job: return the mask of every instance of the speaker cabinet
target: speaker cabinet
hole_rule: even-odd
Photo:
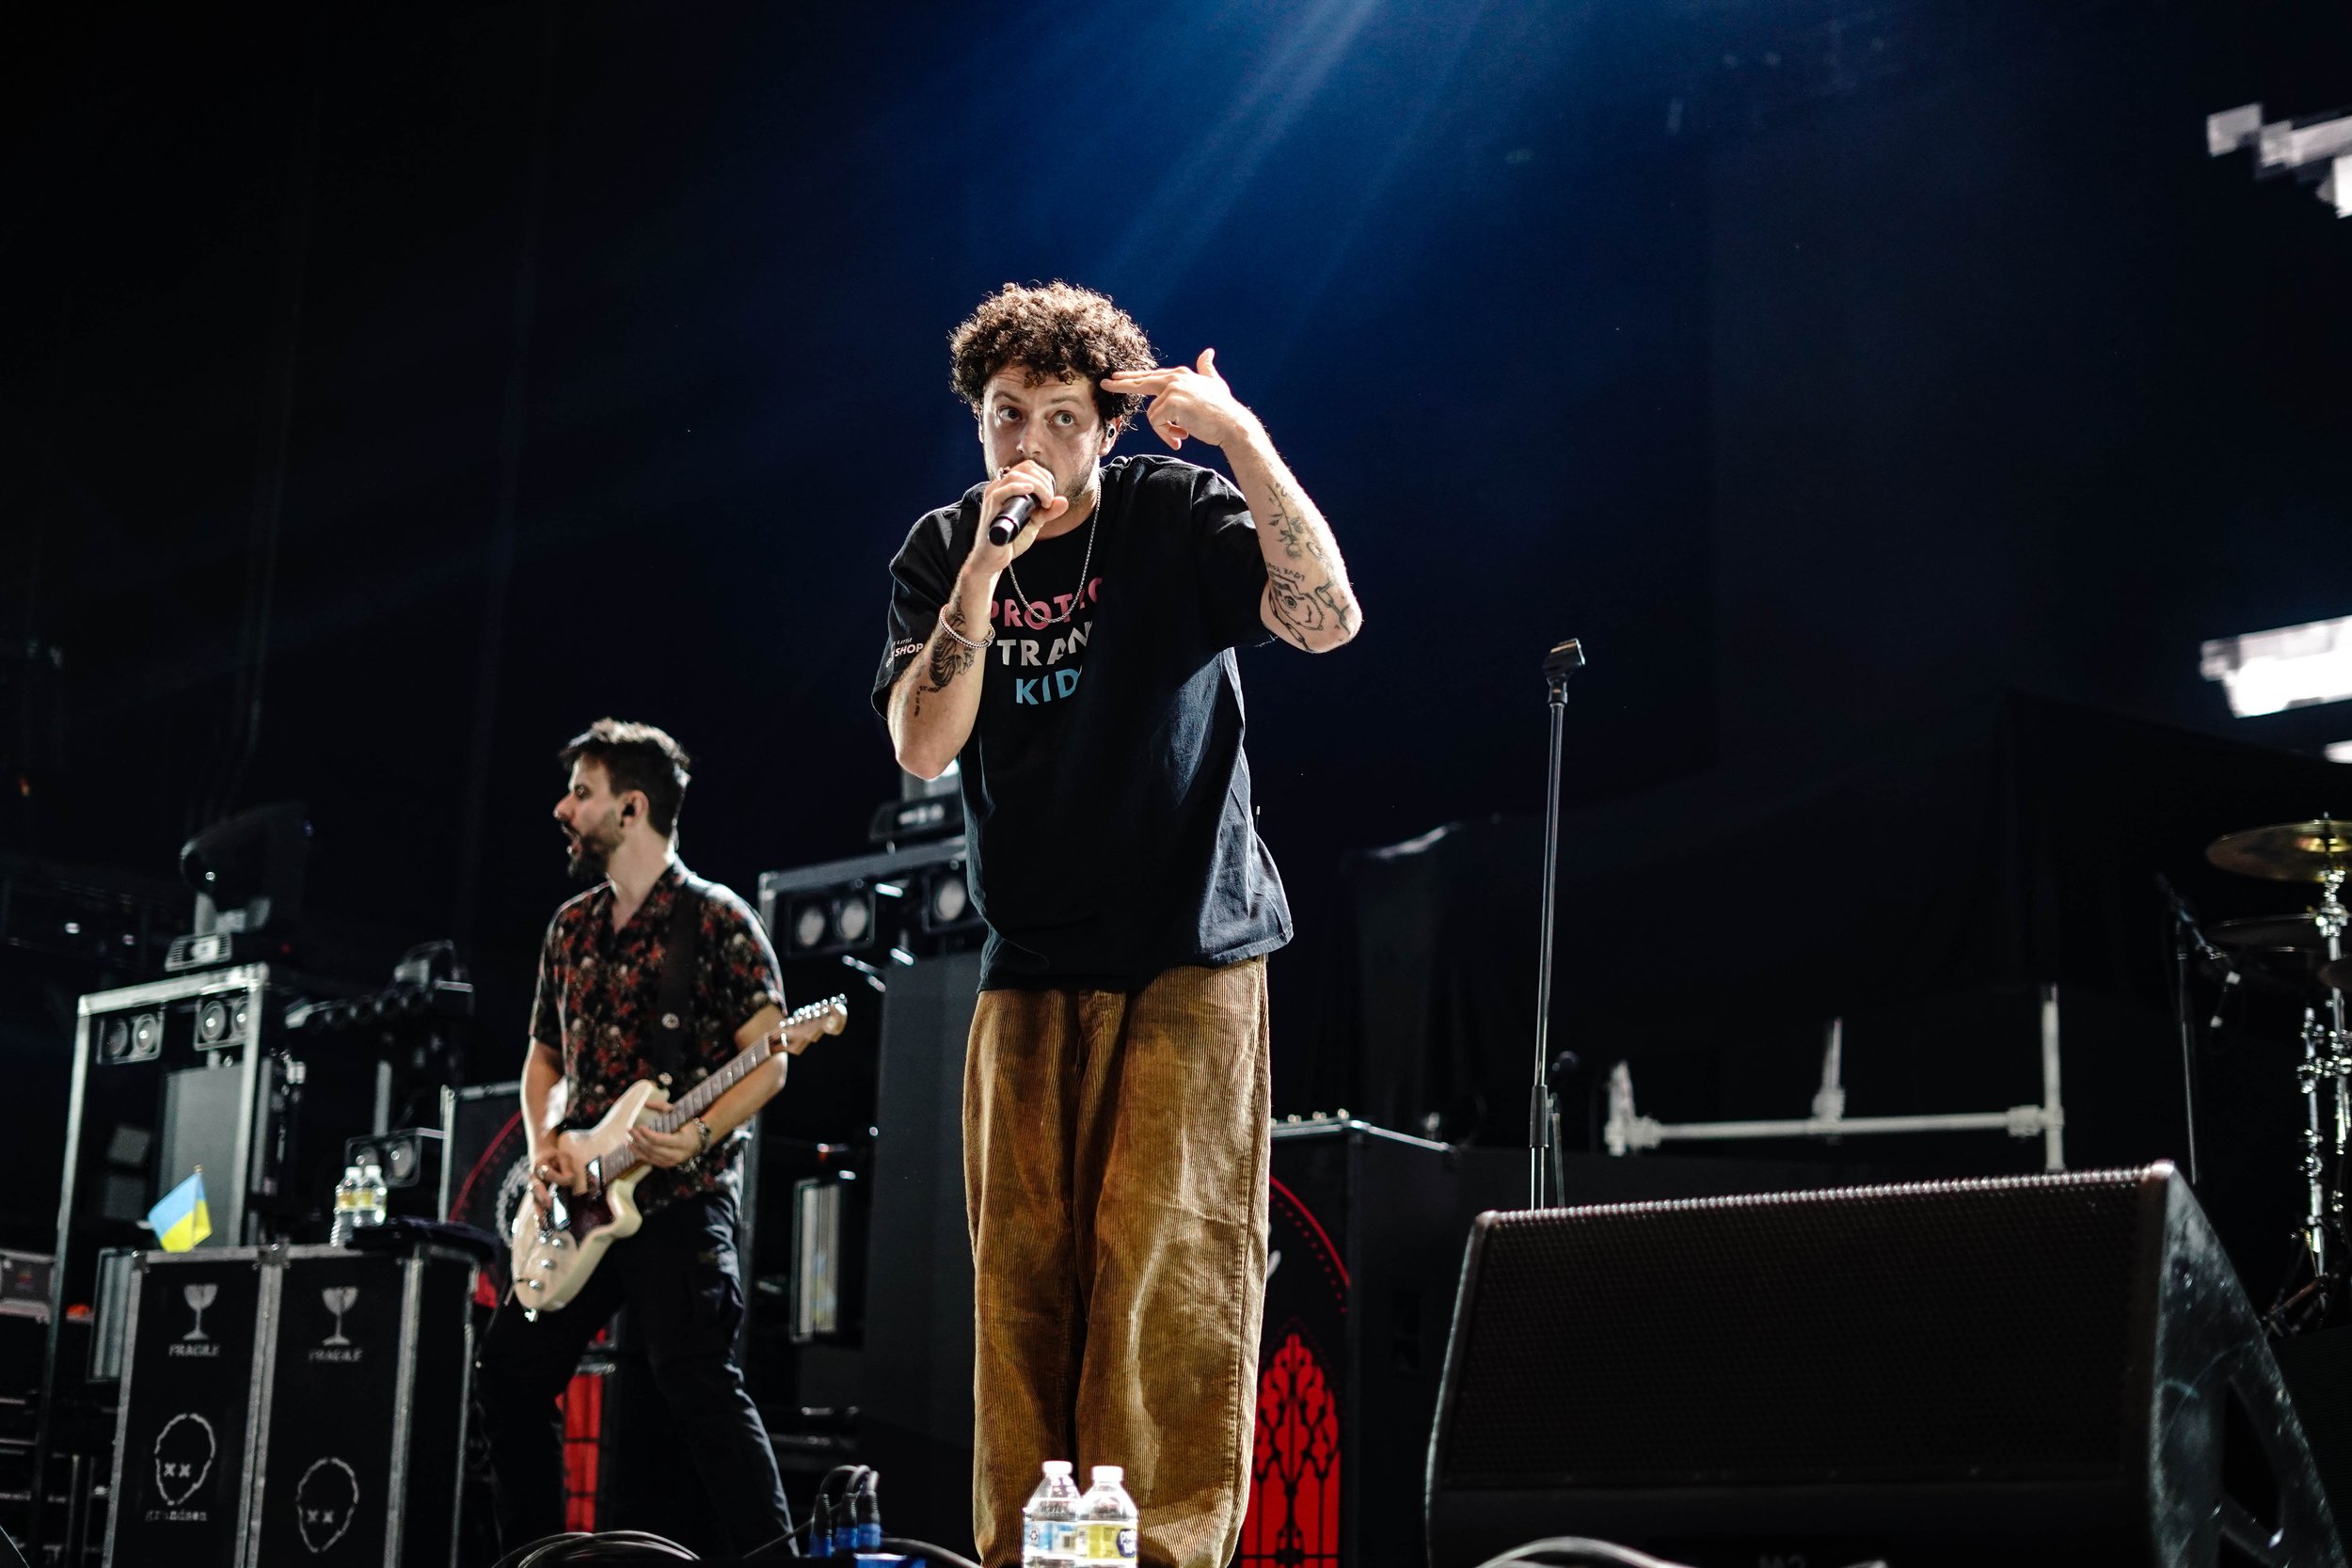
[[[1509,1194],[1525,1156],[1505,1153],[1499,1161],[1349,1119],[1318,1117],[1275,1125],[1271,1152],[1268,1276],[1260,1355],[1251,1486],[1235,1568],[1421,1568],[1421,1444],[1434,1412],[1443,1357],[1447,1301],[1471,1213]]]
[[[519,1083],[510,1081],[442,1091],[437,1209],[441,1219],[471,1225],[505,1241],[516,1213],[528,1196],[529,1179],[519,1109]],[[479,1271],[476,1300],[485,1308],[494,1307],[510,1289],[507,1261],[502,1249],[500,1256]]]
[[[859,1457],[885,1477],[885,1510],[894,1534],[944,1543],[971,1539],[974,1307],[973,1267],[963,1203],[961,1122],[963,1061],[980,976],[977,954],[931,958],[893,971],[882,1006],[860,1402]]]
[[[1471,1233],[1428,1465],[1428,1533],[1434,1568],[1462,1568],[1541,1536],[1592,1536],[1692,1560],[1943,1563],[2344,1563],[2303,1435],[2249,1305],[2200,1208],[2169,1164],[2138,1170],[1482,1215]]]

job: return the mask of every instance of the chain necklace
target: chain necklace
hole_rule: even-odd
[[[1074,613],[1083,599],[1089,578],[1091,551],[1097,530],[1096,526],[1103,513],[1106,498],[1099,490],[1095,508],[1087,524],[1089,535],[1082,560],[1082,565],[1075,591],[1069,606],[1061,615],[1048,618],[1044,625],[1049,626],[1057,622],[1074,623]],[[1027,616],[1029,604],[1047,602],[1030,598],[1021,584],[1014,564],[1009,561],[1007,567],[1016,593],[1020,596],[1024,616]]]

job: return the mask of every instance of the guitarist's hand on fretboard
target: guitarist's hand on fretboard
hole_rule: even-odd
[[[639,1160],[658,1168],[674,1168],[689,1162],[703,1150],[703,1136],[693,1120],[690,1120],[675,1132],[665,1133],[646,1125],[633,1126],[628,1134],[629,1148]],[[658,1095],[647,1101],[645,1110],[649,1113],[667,1112],[671,1102]]]

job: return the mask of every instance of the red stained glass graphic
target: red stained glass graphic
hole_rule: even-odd
[[[1292,1328],[1262,1374],[1258,1399],[1251,1493],[1236,1562],[1237,1568],[1336,1568],[1340,1559],[1342,1462],[1339,1415],[1328,1378],[1307,1340]]]

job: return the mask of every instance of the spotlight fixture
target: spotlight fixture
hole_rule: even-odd
[[[377,1164],[389,1189],[412,1189],[437,1166],[435,1158],[441,1147],[442,1134],[439,1129],[408,1128],[347,1139],[343,1158],[345,1165]]]
[[[145,1010],[114,1014],[93,1022],[92,1037],[97,1042],[97,1058],[102,1065],[118,1065],[154,1060],[161,1055],[165,1022],[160,1011]]]
[[[198,1006],[194,1041],[200,1050],[215,1050],[236,1045],[245,1038],[248,1019],[246,992],[204,998]]]
[[[835,902],[834,925],[836,934],[844,943],[853,945],[863,941],[872,929],[874,910],[871,897],[861,892],[848,895]]]
[[[814,958],[866,948],[879,938],[875,890],[860,879],[846,886],[814,891],[790,899],[784,926],[788,935],[790,956]]]
[[[2201,673],[2224,685],[2230,707],[2236,717],[2253,717],[2352,698],[2352,616],[2210,641],[2201,645]]]
[[[976,928],[981,922],[970,893],[965,863],[960,859],[927,874],[917,917],[922,929],[930,934]]]
[[[967,944],[981,925],[965,875],[966,845],[959,836],[788,870],[761,874],[758,910],[782,959],[858,958],[882,967],[862,970],[870,979],[889,973],[893,949],[923,957]]]
[[[2340,217],[2352,216],[2352,114],[2340,111],[2274,121],[2265,119],[2264,106],[2258,102],[2207,116],[2206,129],[2209,155],[2218,157],[2242,150],[2252,150],[2258,180],[2291,174],[2297,183],[2315,185],[2317,197]]]

